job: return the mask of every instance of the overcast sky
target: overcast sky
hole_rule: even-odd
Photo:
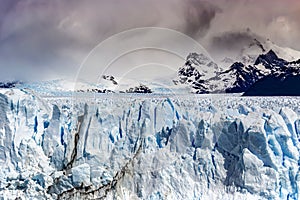
[[[0,0],[0,79],[22,78],[21,79],[57,78],[61,76],[73,76],[78,69],[82,61],[93,48],[102,41],[115,34],[129,29],[141,27],[162,27],[176,30],[191,37],[199,42],[212,56],[216,49],[229,49],[233,51],[256,37],[269,38],[278,45],[290,47],[300,51],[300,0],[216,0],[212,1],[192,0],[59,0]]]

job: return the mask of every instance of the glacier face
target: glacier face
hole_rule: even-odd
[[[195,95],[162,97],[154,95],[99,95],[95,97],[79,97],[43,98],[26,91],[12,89],[0,91],[0,198],[5,199],[124,199],[299,199],[299,170],[300,98],[251,98],[216,95],[199,96]]]

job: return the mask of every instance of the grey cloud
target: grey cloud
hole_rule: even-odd
[[[183,2],[179,0],[173,0],[161,1],[157,0],[147,1],[131,0],[93,1],[67,0],[61,1],[55,0],[51,1],[29,0],[17,1],[19,0],[12,0],[11,3],[5,3],[5,14],[3,14],[2,27],[0,34],[0,66],[2,73],[0,78],[7,77],[13,73],[22,74],[22,71],[31,71],[36,75],[40,76],[48,71],[57,72],[61,74],[65,74],[78,68],[79,64],[92,48],[105,39],[114,34],[133,28],[149,26],[156,26],[169,28],[178,30],[191,36],[203,35],[209,28],[210,24],[218,10],[215,6],[203,1],[191,0],[188,2]]]
[[[225,32],[215,36],[211,38],[211,44],[215,50],[216,49],[223,50],[236,51],[241,49],[241,47],[246,47],[244,46],[248,45],[254,41],[254,39],[262,40],[260,39],[263,39],[259,36],[253,33],[252,33],[250,29],[248,29],[244,31],[229,32]]]
[[[0,9],[0,37],[1,39],[1,34],[3,27],[2,28],[3,24],[3,21],[8,13],[12,11],[19,1],[20,0],[9,0],[11,1],[4,0],[0,0],[0,6],[1,4]]]
[[[243,32],[246,28],[250,28],[253,33],[270,39],[277,44],[284,46],[288,46],[293,48],[300,49],[298,44],[294,41],[300,36],[299,21],[300,2],[296,0],[288,0],[284,1],[278,0],[265,0],[259,2],[255,0],[243,0],[239,1],[233,0],[219,0],[212,2],[217,5],[222,9],[222,13],[220,15],[216,16],[207,35],[211,37],[207,40],[211,40],[212,37],[217,36],[221,33],[226,32]],[[297,15],[299,17],[292,17]]]
[[[217,48],[225,50],[230,49],[234,51],[258,35],[270,38],[276,43],[300,49],[297,41],[300,35],[299,14],[300,2],[295,0],[267,0],[259,3],[255,0],[218,0],[214,1],[196,0],[167,0],[163,1],[157,0],[105,0],[101,1],[89,0],[84,1],[80,0],[0,0],[0,58],[1,78],[11,75],[15,72],[20,73],[27,71],[39,76],[51,72],[65,75],[76,70],[87,53],[100,42],[114,34],[133,28],[149,26],[157,26],[178,30],[196,39],[208,49],[213,51]],[[248,26],[253,33],[244,31]],[[287,29],[282,29],[284,24]]]
[[[195,38],[200,37],[205,35],[210,27],[211,24],[217,13],[221,12],[221,9],[217,7],[217,6],[205,1],[190,0],[186,5],[186,9],[184,11],[186,23],[185,29],[183,30],[186,34]]]

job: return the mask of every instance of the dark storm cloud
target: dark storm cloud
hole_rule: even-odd
[[[74,69],[78,68],[79,64],[91,49],[100,42],[112,35],[132,28],[150,26],[156,26],[169,28],[177,30],[192,36],[203,36],[208,29],[218,9],[208,2],[193,0],[188,1],[174,0],[161,1],[157,0],[148,1],[130,0],[95,1],[91,0],[84,1],[76,0],[65,0],[61,1],[57,0],[50,1],[42,0],[25,0],[21,1],[15,0],[9,1],[1,0],[1,19],[0,23],[1,27],[0,36],[0,67],[2,71],[0,78],[4,78],[17,75],[22,76],[24,71],[33,76],[29,78],[48,76],[57,72],[62,74],[66,74]]]
[[[259,36],[255,34],[249,29],[248,29],[244,31],[230,32],[225,32],[215,36],[211,38],[212,45],[213,47],[218,49],[221,50],[230,50],[234,51],[236,50],[240,50],[240,48],[250,44],[253,43],[254,39],[260,40],[263,39]]]
[[[6,16],[9,12],[11,12],[12,8],[13,10],[15,6],[19,1],[20,0],[9,0],[11,1],[4,0],[0,0],[0,6],[1,4],[0,9],[0,34],[1,34],[2,26],[4,20]],[[0,36],[1,38],[1,35]]]
[[[186,8],[184,11],[186,22],[186,26],[184,30],[182,31],[188,35],[193,37],[197,37],[205,35],[208,30],[209,29],[212,22],[218,12],[221,12],[221,9],[216,6],[204,1],[191,0],[186,4]]]

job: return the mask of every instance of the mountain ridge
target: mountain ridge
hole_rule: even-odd
[[[214,76],[203,80],[204,75],[200,76],[196,66],[191,67],[190,63],[187,61],[191,59],[191,56],[197,56],[197,54],[193,53],[188,56],[186,64],[180,68],[178,72],[179,82],[184,84],[188,84],[193,89],[193,93],[201,94],[212,93],[245,93],[253,85],[258,81],[266,77],[274,76],[274,78],[281,76],[281,77],[300,76],[300,59],[291,61],[288,61],[279,57],[273,49],[266,50],[266,49],[258,40],[254,40],[254,44],[249,46],[251,49],[255,44],[263,53],[259,54],[255,57],[252,55],[245,55],[241,57],[241,61],[237,61],[228,67],[230,68],[218,72],[214,71]],[[190,74],[183,73],[188,70]],[[275,47],[278,52],[278,48],[276,45]],[[252,87],[253,91],[256,87]],[[208,58],[206,57],[206,63]]]
[[[251,93],[253,96],[256,88],[260,91],[257,95],[262,95],[262,86],[253,86],[259,81],[265,79],[264,84],[270,84],[271,78],[280,85],[280,81],[286,77],[296,77],[300,75],[300,52],[286,48],[279,47],[268,40],[264,42],[255,39],[245,47],[235,59],[226,57],[220,63],[216,62],[206,55],[202,53],[189,53],[183,66],[179,67],[174,77],[166,77],[163,79],[157,79],[150,81],[129,79],[122,77],[116,77],[113,75],[100,75],[97,83],[90,83],[86,81],[78,80],[71,81],[63,80],[58,80],[42,82],[23,82],[13,81],[0,83],[0,88],[28,88],[42,94],[51,95],[79,92],[96,93],[147,93],[151,92],[159,94],[189,94],[187,93],[202,94],[231,93],[246,93],[251,87]],[[296,87],[293,84],[289,87]],[[273,87],[268,87],[268,91]]]

